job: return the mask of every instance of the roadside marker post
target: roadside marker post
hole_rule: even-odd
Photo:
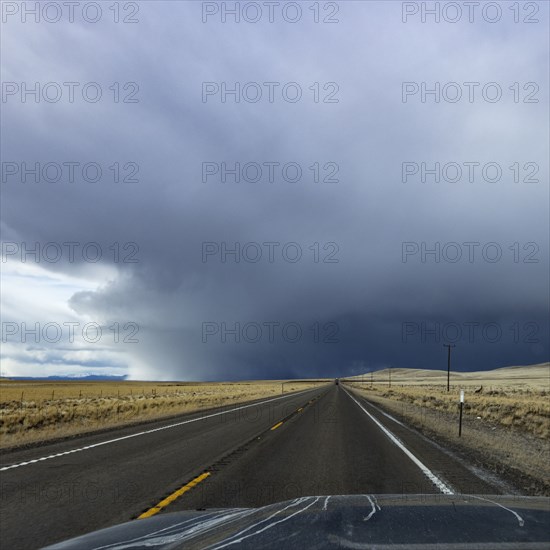
[[[459,429],[458,436],[461,437],[462,427],[463,408],[464,400],[464,390],[460,390],[460,403],[459,422]]]

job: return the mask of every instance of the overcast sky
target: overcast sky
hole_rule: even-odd
[[[453,343],[453,369],[474,370],[549,361],[548,2],[533,3],[539,12],[513,11],[509,2],[492,3],[502,10],[474,11],[471,23],[465,5],[460,19],[449,7],[437,24],[428,13],[425,24],[415,2],[300,2],[301,15],[292,3],[273,4],[272,23],[265,3],[251,3],[239,21],[222,10],[234,2],[161,1],[117,4],[100,1],[101,13],[77,6],[71,23],[66,7],[57,19],[56,3],[45,13],[23,15],[20,3],[2,3],[2,374],[14,376],[121,374],[143,379],[249,379],[351,375],[386,367],[446,368],[446,343]],[[242,168],[238,183],[232,169]]]

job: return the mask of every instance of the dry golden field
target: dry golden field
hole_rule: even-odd
[[[231,383],[146,382],[126,381],[115,382],[43,381],[26,381],[1,379],[0,384],[0,447],[9,447],[89,432],[105,428],[224,406],[301,390],[318,385],[320,381],[258,381]]]
[[[524,483],[524,489],[536,493],[550,494],[550,363],[529,366],[510,367],[481,372],[463,373],[451,373],[450,392],[446,391],[447,373],[443,371],[429,371],[401,369],[394,369],[375,372],[371,379],[371,374],[348,379],[349,385],[364,395],[373,403],[404,420],[434,439],[476,455],[480,461],[497,472],[501,469],[515,472],[530,477]],[[462,436],[458,438],[459,393],[462,388],[465,393]],[[534,488],[529,488],[530,482]]]

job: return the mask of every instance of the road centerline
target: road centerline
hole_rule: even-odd
[[[205,472],[198,476],[166,497],[157,504],[138,516],[138,519],[142,519],[150,517],[157,514],[174,501],[208,477],[211,475],[211,472]]]

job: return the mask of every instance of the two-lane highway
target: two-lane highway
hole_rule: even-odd
[[[449,494],[456,493],[499,494],[499,489],[478,478],[471,471],[442,450],[403,425],[393,421],[341,385],[334,386],[310,407],[286,421],[276,430],[250,445],[242,455],[226,462],[184,497],[173,502],[170,511],[189,509],[259,506],[303,496],[361,494]]]
[[[435,493],[463,492],[495,495],[499,489],[480,479],[469,469],[437,446],[387,416],[345,387],[332,385],[239,407],[231,413],[221,411],[183,417],[177,420],[90,437],[22,452],[5,454],[2,461],[2,504],[1,544],[7,548],[34,548],[134,518],[187,509],[257,506],[308,495]]]

